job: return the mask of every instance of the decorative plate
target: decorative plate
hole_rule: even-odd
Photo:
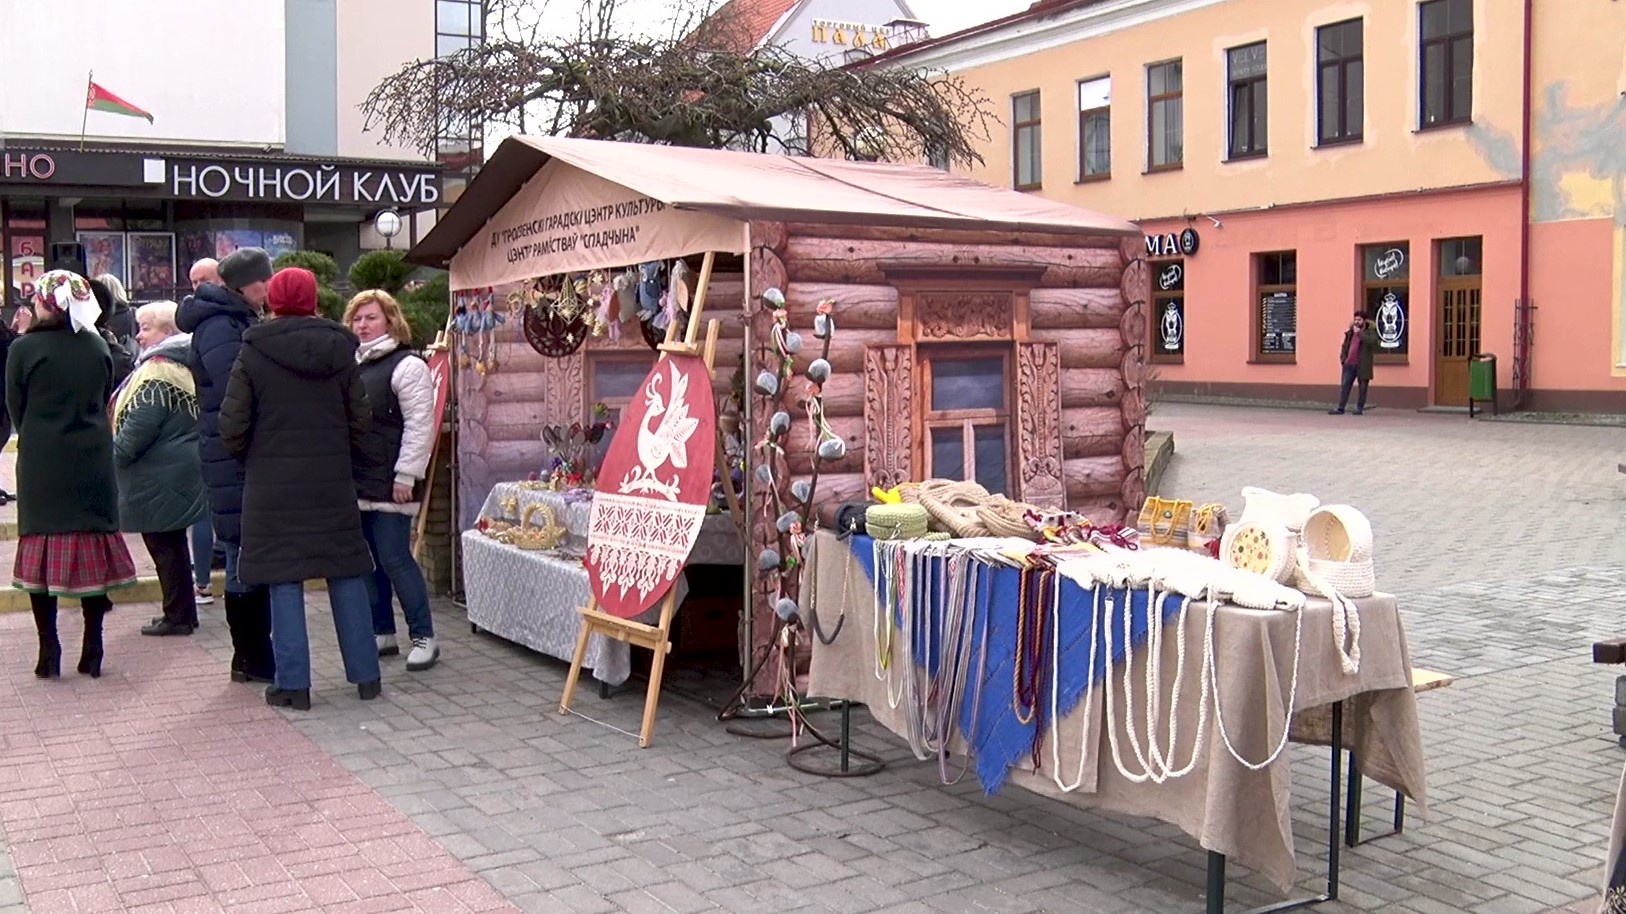
[[[579,317],[572,321],[561,318],[551,310],[539,305],[532,304],[525,307],[522,324],[525,336],[530,345],[539,353],[549,358],[561,358],[572,354],[582,347],[588,335],[587,321]]]

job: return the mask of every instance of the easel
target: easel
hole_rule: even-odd
[[[590,637],[594,634],[651,650],[653,654],[639,740],[639,748],[647,748],[651,741],[667,655],[671,651],[670,632],[677,608],[677,582],[675,579],[662,601],[658,624],[651,625],[609,615],[598,608],[596,597],[590,596],[587,605],[578,609],[582,617],[582,626],[560,703],[560,714],[568,714],[585,659]],[[707,251],[704,258],[683,342],[677,341],[677,321],[668,324],[666,340],[657,348],[663,353],[702,357],[709,374],[713,369],[720,321],[713,319],[707,322],[704,344],[697,340],[707,292],[716,254]]]

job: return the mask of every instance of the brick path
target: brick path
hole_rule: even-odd
[[[472,887],[471,871],[520,910],[540,912],[1034,912],[1200,912],[1203,853],[1171,827],[1146,820],[1093,814],[1012,791],[988,799],[971,781],[947,788],[892,737],[861,721],[857,741],[886,755],[891,767],[876,777],[836,782],[795,773],[782,762],[783,743],[729,736],[706,706],[674,692],[663,701],[655,746],[640,752],[626,735],[554,713],[564,667],[486,636],[472,636],[450,606],[437,606],[445,658],[436,670],[411,675],[389,660],[383,700],[361,704],[345,686],[319,596],[312,597],[318,705],[306,715],[269,713],[250,690],[223,682],[227,654],[216,605],[197,639],[180,643],[135,637],[144,607],[119,612],[107,679],[37,684],[12,650],[0,682],[0,813],[30,906],[6,908],[20,894],[0,853],[0,914],[47,910],[38,833],[10,802],[14,750],[39,755],[31,735],[77,745],[105,733],[119,768],[81,772],[60,761],[42,792],[142,793],[144,805],[211,813],[162,823],[162,846],[190,848],[187,828],[248,828],[269,860],[275,838],[218,793],[243,789],[216,766],[246,745],[287,775],[280,792],[311,823],[367,815],[434,838],[421,866]],[[1164,493],[1239,502],[1242,484],[1307,490],[1363,507],[1378,529],[1380,583],[1400,594],[1416,663],[1461,676],[1457,686],[1421,697],[1433,815],[1396,836],[1344,853],[1343,898],[1317,911],[1410,914],[1590,914],[1615,788],[1626,756],[1607,729],[1615,671],[1588,663],[1592,639],[1621,635],[1626,542],[1616,535],[1626,495],[1618,430],[1541,426],[1376,411],[1364,417],[1163,405],[1152,424],[1175,430],[1178,454]],[[1301,891],[1316,890],[1325,835],[1326,751],[1296,747],[1292,755]],[[189,783],[164,756],[143,751],[158,739],[196,744],[193,806],[144,792],[147,784]],[[581,711],[626,730],[637,729],[641,693],[601,700],[587,692],[577,700]],[[66,848],[98,847],[97,877],[115,891],[135,891],[129,856],[65,835]],[[1278,899],[1259,879],[1233,867],[1232,910]],[[26,618],[0,616],[0,643],[28,645]],[[1369,790],[1367,827],[1380,828],[1388,805],[1383,789]],[[332,782],[354,806],[335,813],[313,791]],[[163,910],[220,910],[226,899],[214,894]],[[351,860],[378,827],[356,836],[335,827]],[[692,674],[675,676],[682,692],[715,692]],[[294,867],[286,850],[274,859],[289,882]],[[198,861],[179,885],[204,885]],[[386,893],[380,904],[412,903]]]

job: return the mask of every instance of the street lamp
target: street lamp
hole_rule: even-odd
[[[401,230],[403,222],[400,216],[393,208],[380,211],[375,217],[374,224],[375,231],[386,240],[386,249],[392,248],[392,240]]]

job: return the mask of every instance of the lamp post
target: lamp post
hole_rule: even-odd
[[[374,221],[374,230],[386,240],[386,249],[392,249],[392,240],[401,230],[403,224],[400,215],[393,209],[385,209],[376,214]]]

